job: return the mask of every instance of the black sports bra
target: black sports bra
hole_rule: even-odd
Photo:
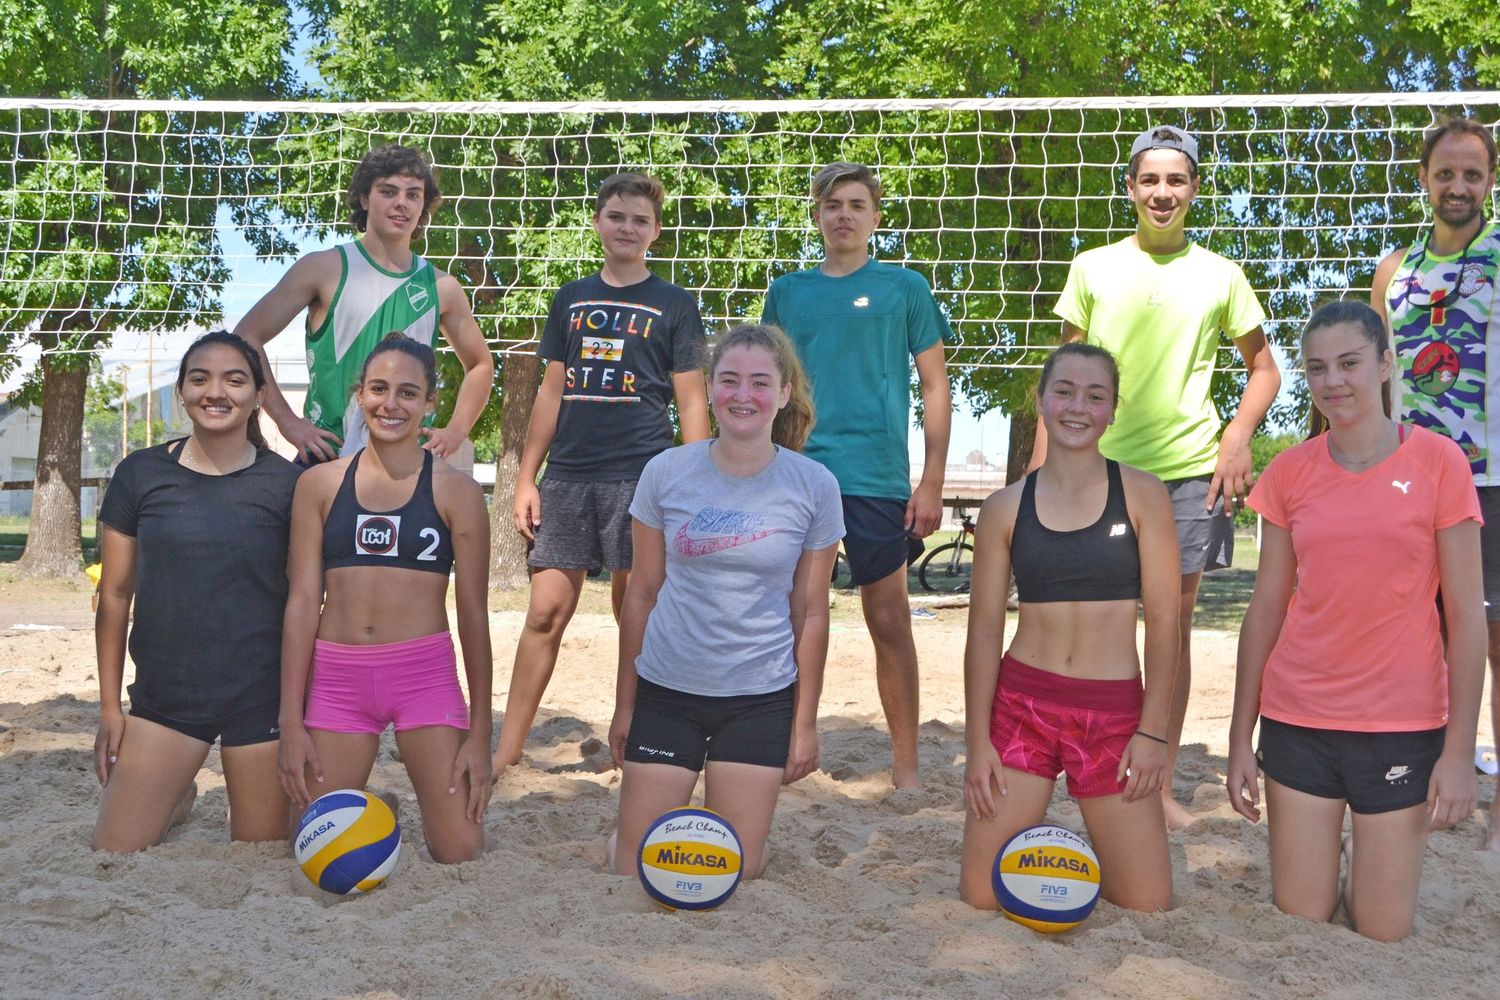
[[[424,452],[424,464],[411,498],[402,507],[386,512],[371,512],[359,505],[355,483],[361,452],[350,463],[323,526],[323,559],[325,569],[359,566],[395,567],[449,574],[453,561],[451,533],[436,509],[432,486],[432,453]]]
[[[1035,491],[1037,472],[1032,472],[1026,479],[1012,535],[1011,558],[1020,601],[1039,603],[1139,599],[1141,591],[1138,543],[1126,504],[1119,464],[1107,459],[1108,493],[1103,513],[1093,525],[1073,531],[1058,531],[1045,527],[1036,516]]]

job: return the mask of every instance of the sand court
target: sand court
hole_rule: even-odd
[[[581,613],[571,626],[523,764],[508,772],[487,813],[489,852],[478,862],[444,868],[422,857],[415,799],[389,735],[384,741],[371,786],[393,790],[402,801],[403,858],[387,884],[367,897],[339,900],[312,889],[281,845],[230,845],[217,750],[198,774],[199,799],[190,818],[159,847],[134,856],[95,855],[88,847],[99,792],[91,760],[97,709],[92,626],[84,590],[7,581],[0,589],[0,913],[0,993],[7,997],[111,996],[630,997],[1058,997],[1063,998],[1400,997],[1492,999],[1500,993],[1500,856],[1477,852],[1496,780],[1482,777],[1474,817],[1430,839],[1415,937],[1394,946],[1367,941],[1341,925],[1317,925],[1284,915],[1271,906],[1266,830],[1231,813],[1223,783],[1236,636],[1223,630],[1195,633],[1194,691],[1175,791],[1199,820],[1170,839],[1178,908],[1161,916],[1125,912],[1103,901],[1081,929],[1054,939],[964,905],[956,894],[963,812],[962,659],[966,610],[948,609],[914,625],[922,668],[921,791],[890,793],[888,753],[868,637],[854,616],[836,613],[820,717],[821,770],[781,793],[766,878],[742,885],[725,907],[708,913],[666,913],[636,883],[602,872],[602,846],[614,823],[618,781],[604,744],[613,707],[616,632],[608,615]],[[497,725],[522,612],[494,611]],[[1081,817],[1058,784],[1048,818],[1081,832]],[[233,655],[204,634],[204,656]],[[10,629],[13,623],[62,626],[44,631]],[[1480,742],[1494,743],[1485,708]]]

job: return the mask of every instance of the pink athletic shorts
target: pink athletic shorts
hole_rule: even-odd
[[[1060,772],[1066,772],[1068,792],[1076,799],[1121,794],[1126,784],[1115,779],[1124,750],[1139,726],[1143,697],[1140,679],[1100,680],[1073,678],[1032,667],[1006,654],[1002,659],[990,726],[991,739],[1005,767],[1054,780]]]
[[[450,633],[444,632],[395,643],[352,645],[316,640],[304,722],[307,727],[336,732],[380,734],[393,722],[397,732],[426,726],[447,726],[468,730],[470,716],[457,679],[456,657]]]

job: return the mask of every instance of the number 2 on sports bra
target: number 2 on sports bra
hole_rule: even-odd
[[[432,527],[422,528],[418,539],[430,537],[431,541],[428,547],[416,556],[417,560],[430,561],[437,561],[435,553],[440,541],[440,537],[438,531]]]

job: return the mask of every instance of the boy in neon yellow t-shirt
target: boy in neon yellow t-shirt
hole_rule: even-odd
[[[1121,241],[1085,252],[1075,259],[1055,311],[1063,320],[1063,341],[1086,340],[1109,349],[1119,365],[1121,383],[1116,421],[1100,441],[1105,456],[1152,473],[1165,481],[1173,499],[1181,556],[1181,649],[1168,733],[1154,734],[1168,740],[1174,766],[1190,688],[1190,634],[1198,587],[1203,570],[1228,566],[1232,552],[1232,508],[1225,501],[1243,502],[1252,482],[1249,441],[1280,388],[1280,375],[1261,326],[1266,316],[1238,265],[1187,240],[1186,215],[1199,190],[1198,145],[1190,134],[1170,126],[1147,129],[1133,142],[1125,186],[1139,219],[1135,233]],[[1236,413],[1224,428],[1209,393],[1221,333],[1235,344],[1250,374]],[[1171,828],[1185,827],[1193,817],[1172,798],[1170,784],[1162,790],[1167,821]],[[1046,453],[1045,433],[1039,426],[1032,467],[1039,465]]]

